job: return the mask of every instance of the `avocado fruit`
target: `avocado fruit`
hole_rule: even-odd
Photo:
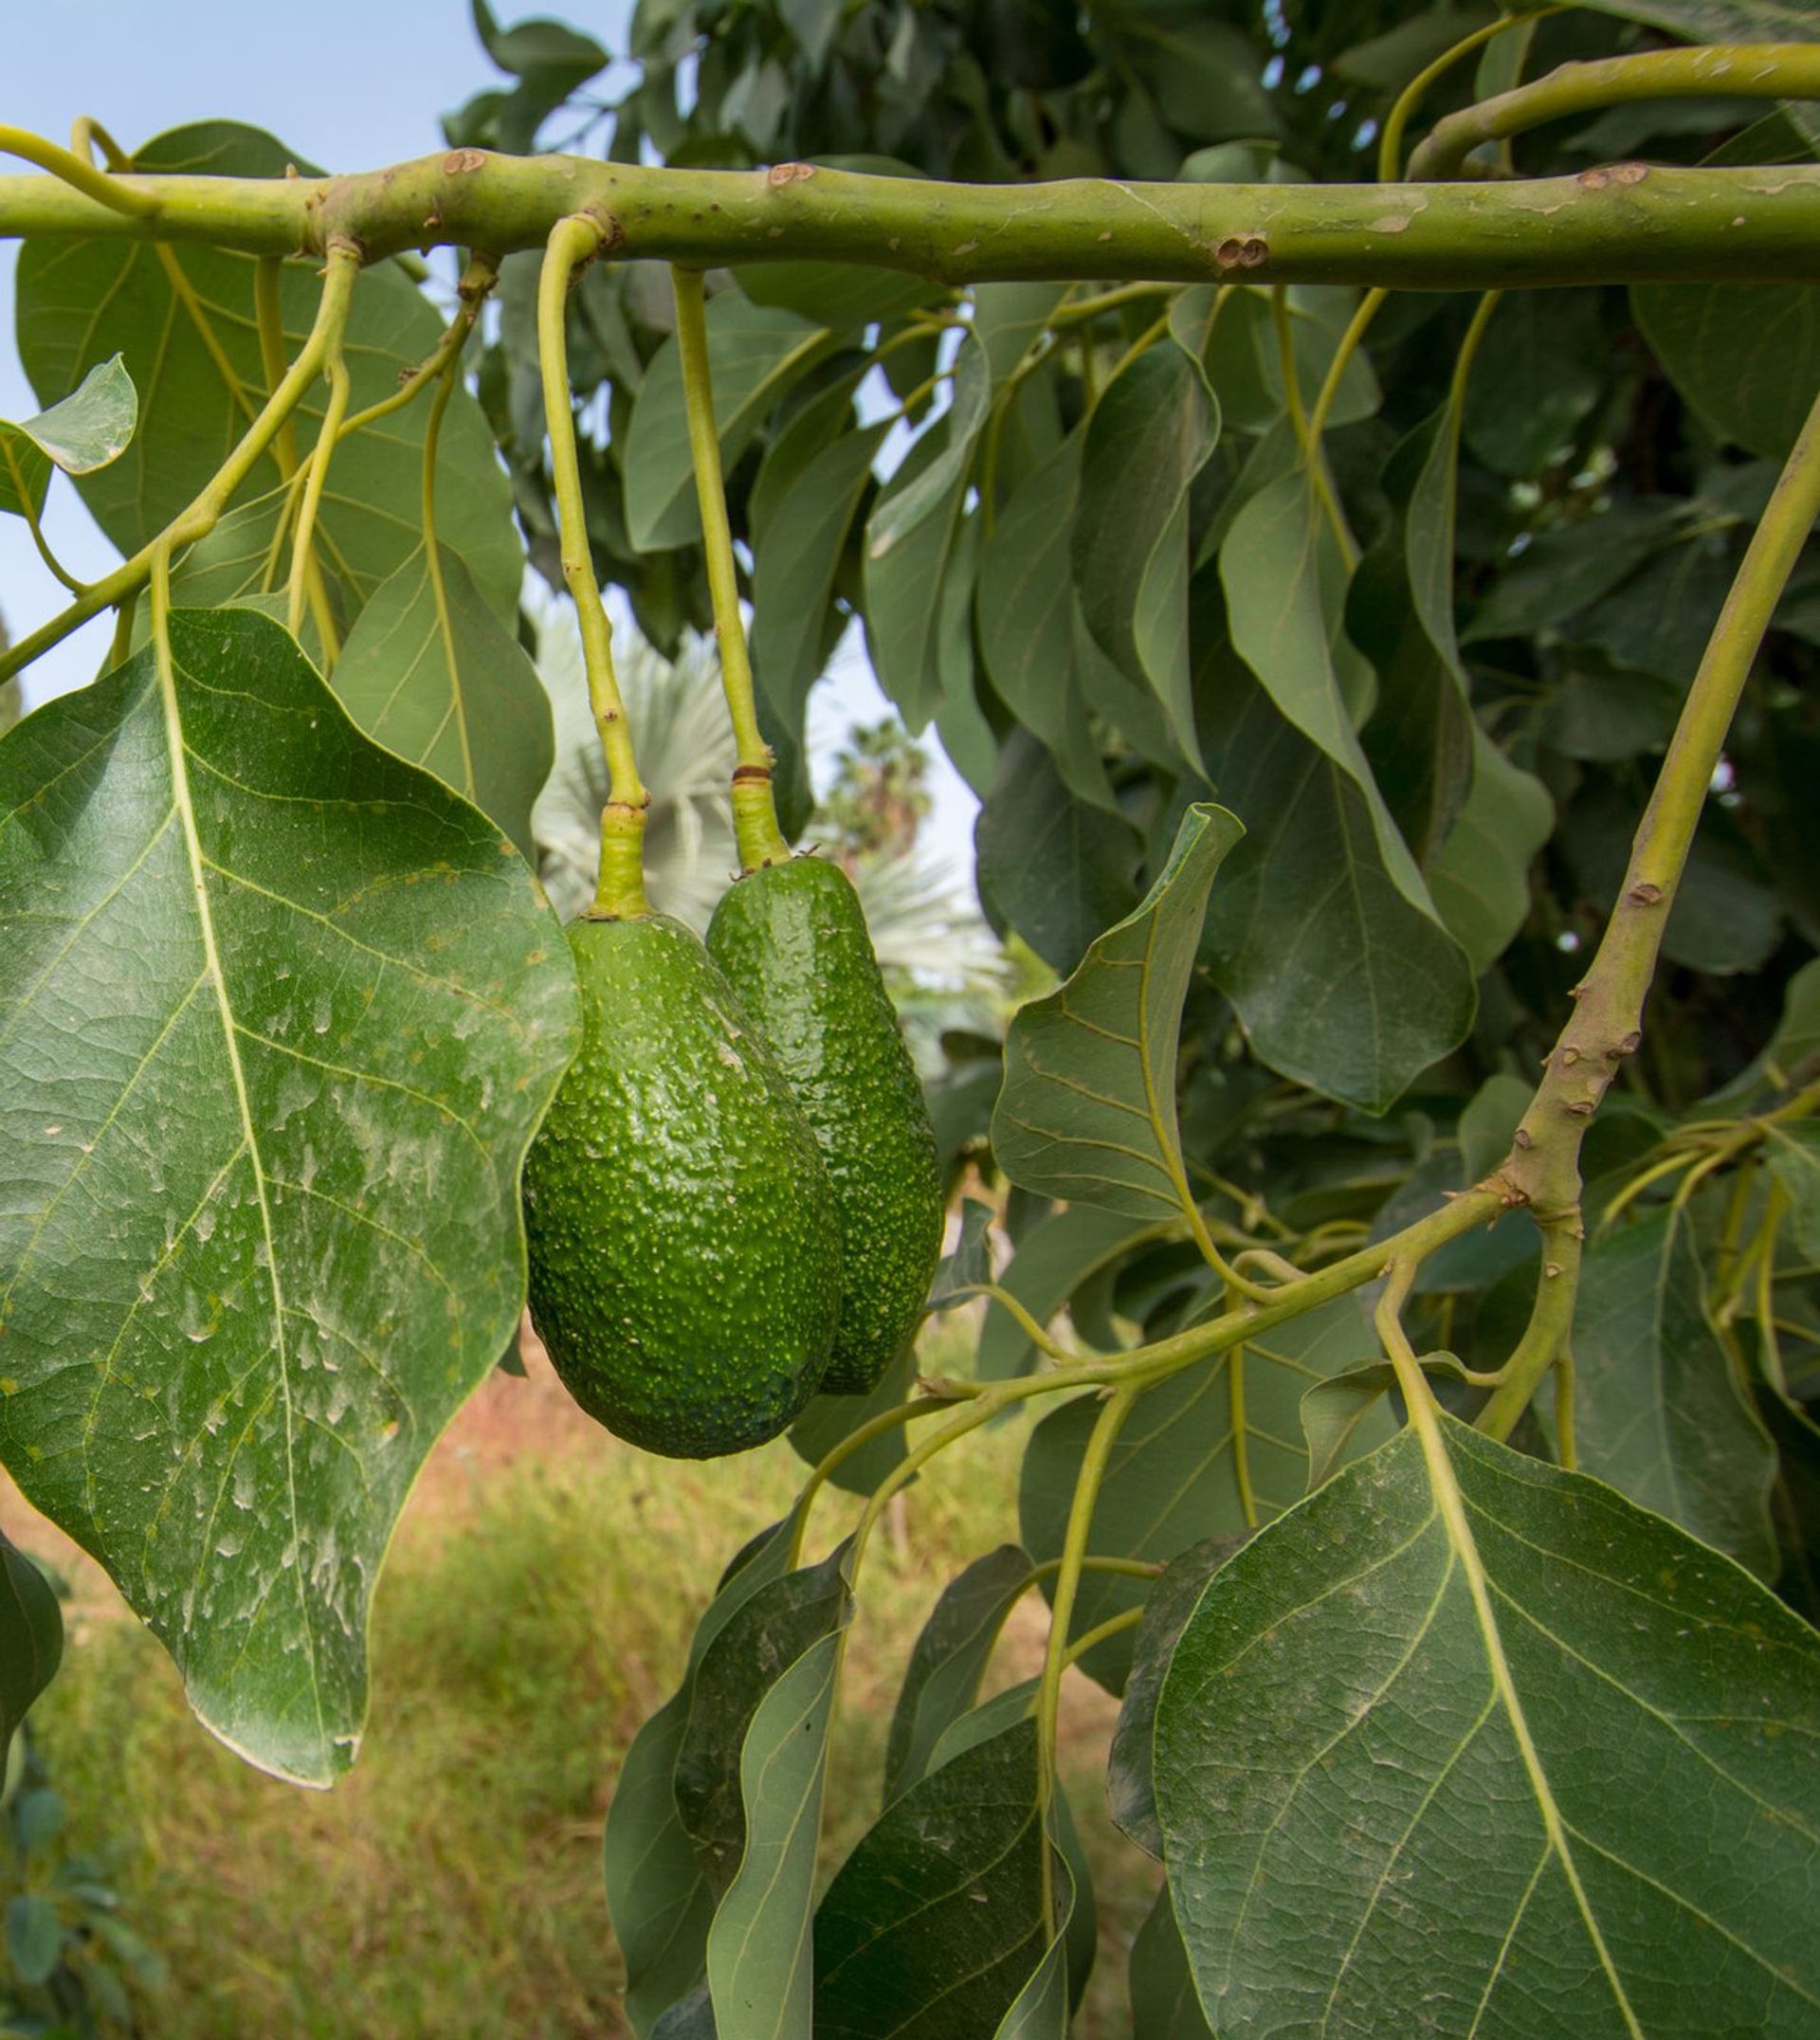
[[[695,933],[672,918],[651,916],[576,920],[567,930],[578,974],[583,1043],[527,1156],[523,1182],[533,1321],[560,1378],[581,1407],[621,1438],[665,1456],[701,1459],[739,1451],[776,1436],[820,1387],[841,1302],[839,1234],[831,1188],[814,1138],[784,1076]]]
[[[920,1085],[879,968],[858,896],[840,865],[810,855],[755,868],[737,879],[717,907],[708,931],[707,947],[778,1060],[819,1145],[833,1187],[843,1259],[841,1313],[823,1393],[868,1393],[917,1325],[940,1250],[944,1208],[935,1138]]]

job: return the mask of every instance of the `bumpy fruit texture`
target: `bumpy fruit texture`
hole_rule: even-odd
[[[653,916],[625,920],[575,920],[568,930],[579,977],[584,1041],[527,1158],[524,1179],[532,1318],[560,1376],[580,1406],[617,1435],[671,1457],[704,1458],[745,1449],[778,1434],[821,1385],[840,1308],[840,1248],[831,1189],[815,1142],[784,1077],[697,937],[678,920]]]
[[[859,1394],[869,1392],[916,1326],[940,1250],[944,1211],[935,1138],[921,1089],[879,969],[858,897],[840,867],[810,856],[742,876],[720,901],[708,932],[708,948],[777,1057],[820,1146],[833,1187],[843,1255],[842,1309],[824,1392]]]

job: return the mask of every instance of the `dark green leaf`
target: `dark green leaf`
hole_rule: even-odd
[[[820,1641],[837,1634],[850,1617],[849,1545],[844,1544],[823,1561],[767,1581],[731,1612],[694,1665],[689,1716],[676,1761],[676,1805],[711,1885],[723,1899],[739,1875],[751,1833],[742,1789],[741,1756],[753,1721],[779,1679]]]
[[[902,1404],[914,1393],[918,1361],[913,1340],[901,1349],[868,1394],[829,1394],[813,1396],[787,1433],[793,1450],[810,1466],[817,1466],[858,1429],[885,1411]],[[885,1431],[841,1461],[828,1477],[833,1485],[848,1493],[869,1495],[908,1455],[901,1426]]]
[[[1056,993],[1023,1007],[1012,1020],[1006,1041],[1005,1083],[992,1121],[993,1156],[1010,1180],[1036,1193],[1156,1219],[1180,1216],[1199,1223],[1185,1172],[1175,1114],[1175,1069],[1182,1007],[1198,948],[1209,892],[1221,861],[1242,833],[1232,815],[1210,804],[1195,804],[1184,815],[1168,863],[1139,907],[1092,942],[1081,965]]]
[[[1659,27],[1691,42],[1708,44],[1820,41],[1813,14],[1804,0],[1584,0],[1584,4],[1601,12]]]
[[[0,1090],[19,1190],[10,1217],[0,1453],[34,1503],[95,1554],[177,1659],[197,1712],[223,1739],[270,1771],[326,1784],[350,1763],[365,1715],[367,1602],[398,1511],[437,1434],[495,1363],[522,1310],[524,1269],[517,1179],[525,1146],[573,1048],[574,1001],[567,949],[528,871],[487,821],[426,774],[369,743],[280,628],[249,611],[175,612],[168,673],[148,649],[88,689],[47,704],[0,744],[0,881],[9,994]]]
[[[1455,432],[1453,409],[1449,403],[1418,427],[1393,450],[1382,481],[1393,513],[1379,541],[1361,560],[1346,594],[1346,625],[1349,637],[1371,660],[1378,676],[1377,703],[1363,732],[1364,752],[1386,807],[1419,863],[1426,868],[1463,811],[1472,781],[1477,731],[1454,631]]]
[[[1773,1575],[1777,1558],[1768,1510],[1775,1455],[1761,1423],[1746,1399],[1708,1314],[1704,1274],[1685,1213],[1661,1211],[1588,1245],[1574,1316],[1575,1407],[1579,1466],[1765,1576]]]
[[[853,1850],[828,1891],[814,1922],[816,2040],[978,2040],[993,2032],[1046,1953],[1041,1906],[1043,1831],[1038,1810],[1036,1724],[1026,1717],[949,1758],[895,1801]]]
[[[1347,1460],[1359,1456],[1359,1426],[1386,1414],[1384,1400],[1396,1384],[1394,1368],[1387,1361],[1378,1361],[1337,1375],[1308,1388],[1301,1400],[1301,1417],[1309,1455],[1308,1487],[1311,1492],[1324,1484]],[[1460,1381],[1465,1371],[1452,1354],[1423,1355],[1421,1361],[1424,1373]]]
[[[25,1714],[51,1682],[62,1660],[64,1630],[57,1595],[36,1564],[0,1533],[0,1785],[4,1784],[7,1750]],[[0,1393],[10,1384],[0,1383]]]
[[[1165,1885],[1134,1940],[1129,1958],[1129,1983],[1133,2021],[1132,2040],[1215,2040],[1203,2015],[1187,1956]]]
[[[1574,435],[1604,395],[1609,363],[1597,291],[1515,291],[1504,296],[1483,335],[1465,393],[1463,431],[1471,453],[1502,475],[1534,477],[1574,443]]]
[[[1767,1154],[1772,1170],[1789,1201],[1789,1225],[1803,1260],[1820,1263],[1820,1128],[1811,1121],[1796,1121],[1785,1124],[1771,1123],[1768,1129]]]
[[[784,310],[836,332],[892,319],[940,296],[940,287],[924,279],[899,271],[856,264],[789,262],[739,265],[733,273],[743,293],[755,304]]]
[[[1436,1412],[1327,1484],[1219,1571],[1176,1646],[1156,1715],[1157,1794],[1174,1907],[1204,2005],[1224,2040],[1306,2030],[1338,2040],[1378,2040],[1410,2019],[1411,1949],[1421,1949],[1421,2018],[1434,2033],[1496,2032],[1514,2039],[1737,2032],[1793,2040],[1811,2031],[1820,1996],[1820,1847],[1811,1749],[1820,1731],[1820,1640],[1736,1566],[1599,1484],[1521,1456]]]
[[[1719,435],[1760,455],[1780,458],[1788,453],[1811,404],[1813,388],[1820,383],[1820,291],[1810,286],[1759,284],[1741,289],[1704,284],[1650,284],[1632,287],[1633,313],[1653,352],[1686,402]]]
[[[833,349],[838,339],[818,324],[780,308],[755,304],[736,289],[710,298],[705,312],[709,365],[722,466],[729,471],[756,431],[772,403],[790,383]],[[699,542],[701,530],[689,448],[680,353],[672,336],[651,360],[636,398],[622,464],[626,482],[626,514],[631,544],[642,553]]]
[[[1427,873],[1431,895],[1447,931],[1465,951],[1475,977],[1483,974],[1515,938],[1529,910],[1529,867],[1554,829],[1554,805],[1540,779],[1512,763],[1483,730],[1475,730],[1473,782],[1465,807]]]
[[[203,489],[264,398],[264,376],[254,314],[254,259],[199,244],[108,239],[31,241],[21,252],[18,281],[21,360],[42,401],[64,397],[95,365],[118,353],[139,393],[138,431],[119,459],[77,483],[100,529],[125,553],[147,543]],[[409,405],[337,447],[318,518],[318,554],[356,605],[403,562],[419,540],[424,438],[428,401]],[[440,441],[439,536],[465,559],[489,608],[509,627],[516,618],[524,556],[511,515],[511,492],[478,402],[459,389],[444,419]],[[354,410],[384,398],[434,350],[444,322],[395,264],[380,264],[363,272],[354,296],[346,346]],[[171,131],[134,153],[137,171],[278,178],[304,160],[267,134],[216,120]],[[320,287],[317,263],[285,262],[279,287],[287,357],[295,356],[314,319]],[[306,451],[318,432],[327,387],[318,383],[294,415],[297,443]],[[261,491],[282,479],[275,454],[255,469],[249,486]]]
[[[1279,347],[1268,298],[1265,293],[1227,292],[1203,350],[1203,357],[1227,427],[1263,433],[1284,415],[1284,393]],[[1329,286],[1290,285],[1289,292],[1292,341],[1301,391],[1306,402],[1320,389],[1356,303],[1356,292]],[[1363,349],[1349,361],[1328,421],[1331,428],[1357,422],[1374,412],[1380,401],[1376,382]],[[1214,286],[1197,286],[1210,294]]]
[[[1210,661],[1201,684],[1210,708],[1204,731],[1210,768],[1225,804],[1241,818],[1247,835],[1228,860],[1210,903],[1205,952],[1212,980],[1233,1001],[1258,1056],[1270,1066],[1341,1100],[1379,1111],[1465,1034],[1475,1005],[1471,966],[1456,941],[1436,920],[1400,839],[1356,774],[1298,732],[1230,654]]]
[[[914,1646],[891,1719],[884,1761],[883,1800],[887,1806],[924,1776],[930,1758],[945,1731],[976,1703],[979,1684],[1006,1617],[1032,1582],[1032,1560],[1020,1545],[1005,1544],[973,1562],[943,1590]]]
[[[913,735],[924,726],[945,696],[939,659],[942,583],[957,542],[974,451],[992,402],[991,373],[983,346],[970,333],[956,360],[950,410],[928,429],[883,488],[867,520],[864,542],[864,612],[868,646],[881,687],[899,709]]]
[[[1131,910],[1138,895],[1131,877],[1139,851],[1137,833],[1124,819],[1071,796],[1046,749],[1029,734],[1019,730],[1002,748],[995,781],[975,823],[976,883],[989,917],[1016,931],[1044,960],[1064,974],[1076,968],[1095,936]]]
[[[334,668],[332,684],[352,717],[374,740],[434,774],[482,809],[528,855],[532,853],[531,810],[555,760],[555,735],[549,697],[528,655],[487,608],[460,556],[439,542],[437,573],[421,544],[369,599]]]
[[[47,1900],[37,1893],[20,1893],[9,1901],[5,1920],[6,1949],[17,1980],[29,1989],[44,1984],[58,1965],[63,1946],[63,1932],[56,1911]]]
[[[992,1245],[989,1230],[994,1215],[992,1208],[971,1196],[961,1200],[959,1211],[959,1233],[954,1249],[943,1259],[935,1273],[926,1307],[936,1313],[971,1299],[980,1285],[992,1281]]]
[[[28,507],[34,516],[42,507],[52,464],[69,475],[90,474],[118,459],[132,439],[137,417],[137,394],[118,355],[90,370],[78,390],[32,418],[16,425],[0,422],[0,512],[22,513]]]
[[[1148,1590],[1135,1641],[1119,1715],[1108,1757],[1107,1794],[1111,1816],[1126,1835],[1153,1857],[1161,1860],[1162,1843],[1155,1807],[1152,1743],[1156,1703],[1165,1671],[1181,1630],[1211,1576],[1241,1547],[1246,1538],[1242,1534],[1203,1539],[1176,1555]]]
[[[1103,392],[1087,427],[1073,534],[1074,577],[1087,627],[1128,681],[1153,692],[1166,714],[1176,750],[1186,761],[1199,768],[1189,657],[1189,489],[1214,448],[1220,418],[1197,362],[1176,345],[1156,345],[1130,363]]]
[[[1238,1538],[1290,1507],[1304,1492],[1308,1463],[1299,1426],[1299,1401],[1304,1386],[1375,1356],[1376,1339],[1354,1302],[1345,1298],[1264,1334],[1247,1349],[1236,1370],[1229,1355],[1195,1366],[1143,1393],[1114,1445],[1093,1521],[1093,1549],[1098,1554],[1163,1562],[1209,1536]],[[1041,1420],[1027,1450],[1020,1484],[1020,1524],[1025,1545],[1039,1561],[1059,1557],[1085,1445],[1100,1410],[1097,1394],[1071,1399]],[[1146,1582],[1096,1571],[1082,1578],[1073,1627],[1080,1634],[1143,1600]],[[1135,1648],[1128,1632],[1100,1644],[1079,1662],[1087,1673],[1114,1693],[1122,1689]],[[1356,1450],[1370,1449],[1390,1427],[1374,1419],[1356,1435]]]

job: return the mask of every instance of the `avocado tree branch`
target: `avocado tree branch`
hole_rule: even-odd
[[[555,155],[515,158],[464,148],[369,173],[328,178],[243,179],[137,173],[110,181],[151,201],[131,216],[51,176],[0,175],[0,237],[78,235],[203,242],[253,254],[318,254],[336,233],[357,239],[373,260],[443,244],[503,253],[544,245],[555,222],[583,210],[599,223],[607,253],[693,264],[810,259],[882,265],[955,283],[998,279],[1325,282],[1445,290],[1658,281],[1820,281],[1820,166],[1682,169],[1630,165],[1567,177],[1494,183],[1247,185],[1119,183],[1101,179],[977,186],[876,176],[792,163],[749,173],[661,168]]]
[[[1413,154],[1409,173],[1416,179],[1459,177],[1471,150],[1484,143],[1505,139],[1553,120],[1642,100],[1730,96],[1791,99],[1820,99],[1820,44],[1765,44],[1672,48],[1564,64],[1544,77],[1445,117]]]

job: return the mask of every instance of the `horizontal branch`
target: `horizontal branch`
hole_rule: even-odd
[[[357,240],[371,259],[445,244],[501,254],[543,246],[556,220],[584,211],[601,222],[610,254],[700,265],[787,259],[874,264],[952,282],[1038,278],[1342,282],[1424,290],[1647,281],[1820,282],[1820,166],[1684,170],[1627,164],[1562,178],[1486,184],[1310,185],[1119,184],[1102,180],[979,186],[864,175],[792,163],[751,173],[651,168],[559,155],[511,157],[464,149],[355,176],[257,180],[141,174],[115,180],[155,200],[144,215],[122,213],[47,175],[0,175],[0,237],[82,235],[203,241],[257,254],[318,256],[336,234]]]

